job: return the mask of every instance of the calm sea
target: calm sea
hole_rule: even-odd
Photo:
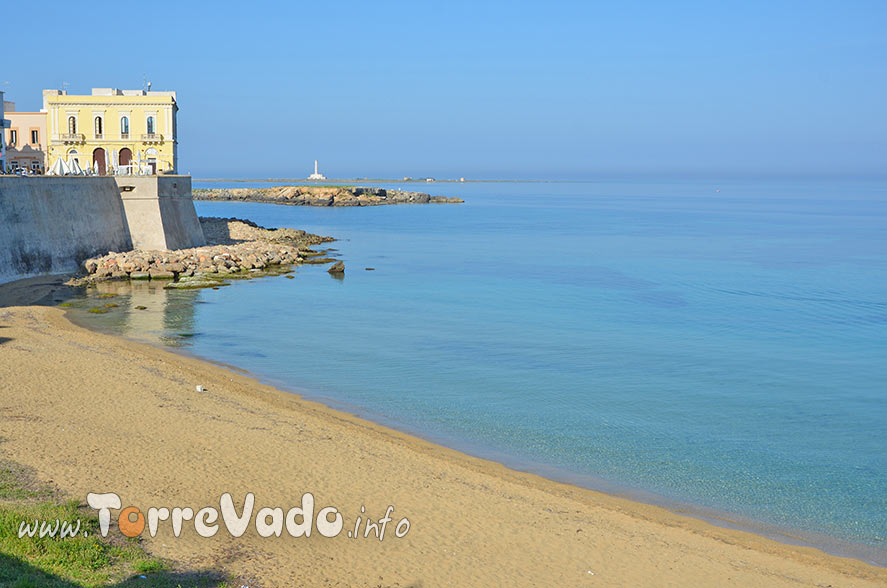
[[[272,383],[463,450],[555,478],[657,502],[774,535],[784,535],[883,564],[887,561],[887,182],[779,182],[637,182],[440,184],[405,187],[465,198],[466,204],[331,208],[197,202],[199,215],[244,217],[266,226],[295,227],[340,238],[333,246],[348,268],[344,279],[335,279],[319,266],[299,267],[295,279],[262,278],[215,290],[168,292],[137,289],[117,297],[121,307],[106,315],[74,314],[91,326],[186,349],[194,354],[241,367]]]

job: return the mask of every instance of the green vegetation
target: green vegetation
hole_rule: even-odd
[[[108,312],[108,310],[103,308],[101,308],[95,307],[97,308],[92,308],[88,310],[88,312],[96,314],[104,314]]]
[[[0,461],[0,588],[62,588],[113,587],[117,588],[142,587],[178,588],[193,587],[225,587],[230,585],[221,574],[213,572],[185,573],[175,571],[170,563],[151,556],[144,551],[138,540],[102,538],[99,531],[98,519],[93,510],[80,507],[77,501],[61,500],[52,489],[38,482],[29,471],[15,463]],[[74,537],[61,537],[18,536],[20,525],[25,520],[33,525],[35,520],[49,522],[54,528],[56,520],[69,522],[76,528],[79,520],[79,533]]]
[[[30,477],[25,469],[17,464],[9,462],[2,462],[0,465],[0,504],[9,501],[13,501],[31,499],[49,499],[53,494],[49,487],[32,483],[28,483]],[[4,440],[0,437],[0,441]]]
[[[308,257],[303,262],[304,264],[313,265],[333,263],[339,260],[327,257]]]

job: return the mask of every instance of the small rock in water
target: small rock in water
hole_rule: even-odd
[[[375,271],[375,268],[371,267],[367,267],[366,266],[365,271]]]
[[[327,271],[332,274],[337,274],[344,273],[345,269],[345,264],[341,261],[336,261]]]

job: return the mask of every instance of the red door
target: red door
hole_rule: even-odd
[[[132,158],[132,151],[128,148],[122,148],[119,153],[119,166],[125,166],[130,165]]]
[[[93,153],[93,167],[98,166],[98,173],[103,176],[107,174],[106,157],[105,150],[102,148],[96,148]]]

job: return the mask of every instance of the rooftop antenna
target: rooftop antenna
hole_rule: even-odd
[[[147,85],[148,85],[146,73],[143,73],[143,90],[147,90]]]
[[[67,92],[67,90],[70,84],[66,81],[63,81],[62,84],[62,90],[63,92]]]

